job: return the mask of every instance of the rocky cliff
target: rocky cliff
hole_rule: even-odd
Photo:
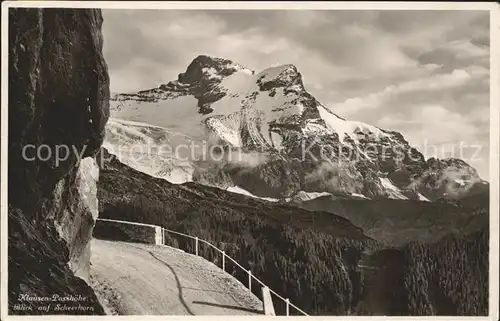
[[[73,9],[19,9],[9,10],[9,167],[8,270],[9,314],[104,314],[103,310],[93,291],[84,280],[88,276],[89,256],[89,243],[97,212],[96,184],[98,169],[93,158],[103,141],[104,129],[109,113],[109,79],[106,64],[102,55],[101,10]]]

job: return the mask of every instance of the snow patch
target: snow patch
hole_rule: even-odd
[[[242,147],[242,143],[240,134],[238,130],[239,128],[239,122],[238,122],[232,126],[227,123],[227,118],[223,119],[217,117],[214,117],[207,119],[207,126],[215,132],[217,136],[225,141],[235,147]]]
[[[420,193],[418,193],[418,199],[421,201],[430,201],[429,199],[424,196]]]
[[[166,100],[161,100],[157,102],[145,102],[133,100],[122,101],[122,102],[111,101],[111,105],[119,103],[124,106],[119,109],[111,108],[111,117],[123,120],[144,123],[158,127],[167,128],[171,131],[187,134],[193,137],[202,138],[206,136],[206,132],[201,124],[204,115],[198,114],[197,99],[192,96],[180,96],[175,98]]]
[[[278,78],[282,78],[284,80],[291,80],[291,76],[296,75],[297,72],[295,66],[294,66],[290,64],[286,64],[284,65],[279,65],[274,67],[270,67],[264,70],[257,75],[258,79],[260,77],[262,82],[266,82],[274,80]]]
[[[273,198],[259,197],[242,188],[238,186],[232,186],[227,188],[226,187],[226,191],[247,196],[254,198],[265,200],[271,202],[277,202],[280,200]]]
[[[201,69],[203,73],[208,75],[209,77],[209,79],[221,79],[221,78],[220,74],[219,76],[216,69],[212,67],[206,68],[208,67],[205,67]]]
[[[390,199],[391,198],[400,199],[408,199],[407,197],[402,194],[401,190],[394,185],[388,178],[379,178],[382,185],[386,190],[389,194]]]
[[[325,107],[320,105],[318,109],[320,116],[325,122],[325,123],[329,129],[337,133],[339,137],[339,141],[342,142],[345,140],[346,136],[350,138],[355,142],[358,142],[358,138],[356,134],[360,132],[369,134],[373,135],[378,138],[382,136],[390,136],[378,128],[361,122],[344,120],[333,113]]]
[[[309,201],[320,197],[326,196],[330,196],[333,194],[326,192],[307,192],[302,190],[298,192],[293,196],[285,199],[286,202],[294,201],[293,200],[301,202]]]
[[[333,194],[326,192],[306,192],[302,191],[298,193],[299,197],[303,198],[304,200],[309,199],[309,200],[324,196],[329,196]]]
[[[103,146],[121,162],[139,171],[155,177],[165,179],[170,182],[178,184],[192,181],[192,177],[194,170],[193,165],[187,160],[179,159],[175,154],[172,147],[178,144],[186,144],[192,140],[186,135],[176,133],[159,126],[153,126],[143,123],[124,120],[114,118],[110,118],[106,126],[106,132]]]
[[[468,180],[460,179],[455,179],[454,181],[461,186],[464,186],[468,184],[469,182]]]
[[[352,196],[354,196],[366,199],[370,199],[370,198],[362,194],[356,193],[351,193]]]

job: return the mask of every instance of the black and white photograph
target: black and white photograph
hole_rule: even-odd
[[[2,4],[2,109],[1,120],[2,320],[17,316],[215,316],[231,320],[238,316],[335,316],[348,317],[371,316],[482,317],[486,320],[498,320],[499,129],[499,35],[498,7],[493,3],[421,3],[249,2],[77,2],[10,1]]]

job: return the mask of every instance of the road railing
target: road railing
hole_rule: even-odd
[[[308,314],[294,304],[287,298],[285,298],[270,288],[254,275],[249,268],[248,270],[231,257],[227,255],[225,251],[220,249],[208,241],[183,233],[167,229],[156,225],[109,219],[98,218],[97,221],[121,224],[128,226],[132,225],[149,228],[148,233],[151,234],[147,240],[144,239],[138,240],[144,242],[150,242],[157,245],[167,245],[166,240],[165,233],[175,234],[194,241],[194,254],[201,257],[199,251],[201,243],[205,244],[221,254],[221,268],[224,272],[228,272],[226,268],[227,259],[249,276],[246,286],[252,293],[252,282],[254,281],[261,285],[263,305],[264,305],[264,313],[267,315],[273,315],[275,314],[270,293],[285,303],[286,316],[290,316],[290,308],[294,309],[302,315],[308,316]],[[123,227],[127,234],[137,234],[137,231],[133,231],[129,228]]]
[[[169,233],[174,234],[194,240],[194,254],[199,256],[199,244],[203,243],[207,245],[218,252],[222,255],[222,263],[221,269],[226,273],[226,260],[230,261],[236,266],[246,273],[247,273],[248,277],[247,287],[252,293],[252,279],[258,283],[262,286],[264,292],[268,291],[276,297],[284,302],[286,311],[286,316],[290,316],[290,308],[294,309],[303,315],[308,316],[308,314],[298,307],[290,302],[289,298],[285,298],[273,290],[268,287],[265,283],[252,274],[251,270],[249,268],[248,270],[228,255],[227,255],[225,251],[220,249],[211,243],[205,240],[183,233],[163,228],[162,227],[163,235],[165,232]],[[269,302],[264,302],[264,306],[269,306]],[[263,294],[263,301],[265,300],[265,296]],[[274,315],[274,307],[272,313]],[[165,237],[162,238],[165,240]],[[272,301],[271,304],[272,307]]]

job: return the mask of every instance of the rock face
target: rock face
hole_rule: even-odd
[[[231,150],[257,160],[249,164],[236,160],[215,161],[213,156],[204,163],[193,157],[189,166],[182,164],[185,181],[192,180],[225,188],[230,177],[232,185],[240,187],[257,196],[285,199],[303,191],[358,195],[374,199],[383,198],[425,200],[435,200],[441,198],[457,198],[489,188],[472,167],[458,159],[426,160],[423,154],[413,148],[400,133],[341,118],[311,95],[304,86],[301,74],[295,66],[288,64],[269,68],[257,73],[227,59],[198,55],[177,79],[152,89],[140,91],[134,94],[122,94],[112,97],[110,114],[115,118],[163,127],[165,132],[176,132],[178,136],[189,135],[197,144],[208,141],[210,146],[220,145],[227,156]],[[184,156],[170,154],[154,166],[130,161],[129,154],[116,155],[126,164],[151,175],[179,183],[179,176],[171,175],[178,166],[172,159]],[[172,148],[178,147],[153,138],[143,128],[142,132],[155,146],[168,145]],[[136,133],[134,124],[119,127],[121,133]],[[110,140],[107,147],[113,154],[120,142]],[[112,133],[117,129],[114,124],[108,131]],[[116,135],[109,134],[106,138],[114,139]],[[141,144],[138,138],[132,144]]]
[[[103,142],[104,130],[109,114],[109,80],[106,64],[102,55],[101,14],[99,10],[67,9],[23,9],[9,10],[9,195],[8,245],[9,263],[9,314],[103,314],[104,312],[93,291],[84,280],[88,274],[89,256],[89,243],[97,212],[96,184],[98,172],[93,157]],[[63,302],[54,301],[51,309],[44,310],[48,303],[26,299],[36,297],[51,297],[55,295],[60,298],[70,296],[78,300]],[[55,304],[60,304],[61,310],[54,309]]]
[[[88,282],[90,263],[90,242],[95,221],[98,216],[97,181],[98,181],[99,169],[94,158],[86,157],[81,162],[73,184],[68,184],[62,179],[56,187],[57,192],[65,190],[70,196],[66,207],[60,208],[62,216],[59,216],[55,223],[61,237],[68,243],[70,252],[70,260],[69,264],[71,269],[75,274]],[[64,204],[62,198],[58,198],[58,205]]]
[[[488,193],[489,189],[489,185],[481,179],[476,170],[460,159],[452,158],[444,159],[440,160],[435,158],[431,158],[426,162],[427,167],[425,172],[415,181],[411,183],[418,188],[423,195],[434,194],[436,198],[457,199],[467,196]]]

